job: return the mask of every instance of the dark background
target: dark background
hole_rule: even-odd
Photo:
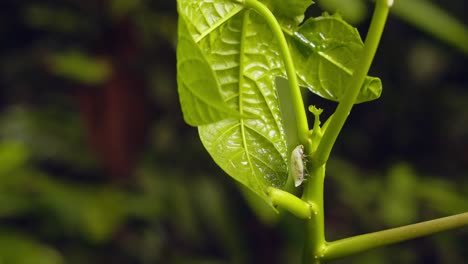
[[[288,215],[280,219],[218,168],[201,146],[196,129],[184,124],[177,96],[175,57],[177,18],[175,1],[77,0],[5,0],[0,5],[0,187],[0,263],[299,263],[302,240],[301,222]],[[338,141],[328,168],[326,199],[327,237],[331,240],[463,212],[468,210],[468,55],[395,15],[390,16],[371,74],[382,78],[384,90],[380,100],[356,106]],[[333,263],[465,263],[467,258],[468,234],[465,228],[376,250]],[[432,1],[468,26],[463,0],[453,1]],[[364,36],[368,26],[371,3],[363,3],[363,8],[353,21]],[[307,99],[330,114],[336,105],[309,94]],[[316,15],[322,11],[315,5],[308,13]]]

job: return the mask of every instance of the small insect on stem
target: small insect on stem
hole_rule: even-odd
[[[296,187],[300,186],[304,180],[304,147],[303,145],[299,145],[292,151],[291,158],[291,172],[294,180],[295,186]]]

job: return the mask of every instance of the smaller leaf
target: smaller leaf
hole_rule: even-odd
[[[314,2],[310,0],[291,0],[287,1],[281,0],[265,0],[261,2],[264,2],[275,15],[282,25],[288,28],[292,29],[292,27],[296,26],[304,20],[304,14],[309,6],[311,6]]]
[[[220,87],[215,74],[209,63],[199,47],[188,33],[185,22],[182,18],[179,21],[179,42],[177,48],[177,76],[179,97],[185,121],[190,125],[195,126],[208,124],[231,117],[236,116],[236,111],[229,108],[228,104],[224,101],[220,92]]]
[[[339,101],[344,94],[353,72],[359,61],[364,45],[357,30],[348,24],[338,16],[326,16],[309,19],[293,33],[289,39],[290,41],[291,52],[297,68],[297,73],[301,83],[314,93],[324,98],[335,101]],[[357,99],[355,103],[360,103],[376,99],[380,96],[382,89],[382,85],[379,78],[367,76],[365,80]]]

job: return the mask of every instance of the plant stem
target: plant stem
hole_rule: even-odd
[[[355,102],[365,78],[368,72],[378,46],[388,14],[391,1],[387,0],[378,0],[369,31],[364,46],[364,50],[361,58],[361,62],[355,70],[352,77],[348,88],[342,100],[338,106],[326,130],[314,155],[312,155],[312,161],[309,167],[310,174],[304,190],[303,199],[307,202],[314,203],[317,207],[316,214],[312,215],[312,218],[306,222],[306,240],[304,252],[304,263],[308,263],[320,264],[327,245],[325,238],[323,195],[325,172],[325,165],[338,135],[344,124]]]
[[[327,260],[334,259],[365,251],[374,248],[407,240],[451,229],[468,225],[468,212],[460,214],[428,221],[396,228],[386,230],[352,237],[328,243],[324,253],[323,260]]]
[[[308,178],[307,184],[304,190],[303,198],[306,202],[316,204],[316,209],[310,219],[306,221],[305,225],[306,233],[306,237],[303,260],[303,263],[320,263],[319,257],[323,251],[326,245],[325,236],[324,211],[323,196],[323,190],[325,175],[325,165],[318,167],[309,167],[310,172]]]
[[[335,142],[353,106],[355,102],[365,78],[368,72],[374,57],[382,35],[392,1],[386,0],[378,0],[376,6],[368,33],[365,41],[363,53],[358,66],[354,71],[348,87],[334,114],[326,131],[317,149],[317,150],[314,162],[316,162],[318,166],[326,163]]]
[[[281,27],[275,17],[265,5],[256,0],[246,0],[242,3],[247,7],[252,9],[262,16],[268,24],[278,42],[283,59],[291,91],[292,99],[298,131],[298,135],[300,142],[304,145],[308,145],[308,134],[309,128],[303,101],[297,78],[295,67],[289,49],[288,44],[284,35]]]

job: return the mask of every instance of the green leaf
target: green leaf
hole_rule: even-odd
[[[199,89],[209,89],[219,92],[221,99],[209,99],[204,102],[219,104],[224,101],[228,106],[223,109],[236,109],[240,114],[236,116],[225,117],[223,120],[199,126],[200,137],[205,147],[217,164],[231,176],[268,201],[265,191],[270,185],[279,188],[284,186],[287,176],[285,137],[273,78],[282,74],[283,67],[274,37],[265,21],[254,12],[249,10],[243,10],[242,6],[226,1],[186,1],[180,0],[179,7],[180,22],[187,24],[185,33],[183,26],[180,30],[178,53],[180,57],[196,57],[198,63],[195,67],[200,68],[210,66],[211,72],[200,72],[193,76],[207,78],[208,73],[213,73],[216,83],[211,80],[211,84],[191,90],[201,93]],[[193,70],[195,65],[187,65],[187,70]],[[183,76],[182,68],[178,66],[179,76]],[[213,107],[213,113],[220,111],[220,107]],[[181,98],[182,107],[188,103]],[[208,114],[200,112],[200,119]],[[189,56],[183,54],[191,52]]]
[[[229,117],[236,116],[236,112],[229,108],[220,93],[220,85],[210,63],[190,35],[187,28],[184,20],[180,17],[179,22],[179,39],[177,49],[177,75],[179,96],[185,121],[189,124],[195,126],[212,123]]]
[[[283,27],[291,29],[296,26],[304,20],[304,14],[309,6],[313,4],[313,1],[309,0],[291,0],[287,1],[281,0],[262,0],[268,8],[269,8],[279,21]]]
[[[225,0],[178,0],[178,11],[180,15],[186,18],[188,31],[195,41],[197,42],[206,36],[218,27],[242,10],[243,6],[237,3]]]
[[[351,77],[353,70],[357,64],[364,47],[363,43],[357,30],[338,17],[325,15],[321,17],[309,19],[294,32],[289,39],[290,43],[291,53],[293,57],[301,84],[307,87],[314,93],[324,98],[335,101],[340,101],[346,89]],[[379,78],[367,76],[358,97],[356,103],[360,103],[376,99],[380,96],[382,89],[382,85]]]
[[[228,174],[270,203],[266,193],[267,187],[284,188],[287,178],[288,156],[286,137],[274,78],[285,77],[285,71],[278,43],[270,28],[263,18],[253,10],[246,9],[236,2],[224,0],[178,0],[179,22],[178,69],[179,93],[185,120],[190,124],[199,126],[199,132],[202,143],[216,163]],[[356,30],[338,18],[327,17],[308,21],[294,33],[294,29],[302,20],[302,15],[311,2],[307,0],[295,0],[291,2],[275,0],[264,0],[263,2],[275,13],[285,32],[289,33],[294,58],[299,67],[297,73],[305,86],[329,99],[338,100],[343,93],[363,46],[362,42]],[[369,78],[358,100],[364,101],[377,98],[381,89],[380,81],[376,78]]]
[[[268,26],[258,14],[249,10],[244,10],[219,27],[211,32],[209,37],[202,39],[199,44],[207,54],[208,59],[214,69],[221,86],[223,96],[231,108],[237,109],[240,113],[239,117],[224,120],[199,127],[200,138],[205,147],[217,164],[232,177],[240,182],[268,201],[265,191],[266,187],[271,186],[282,188],[287,180],[287,150],[277,95],[274,82],[276,76],[281,74],[283,68],[275,40]]]

